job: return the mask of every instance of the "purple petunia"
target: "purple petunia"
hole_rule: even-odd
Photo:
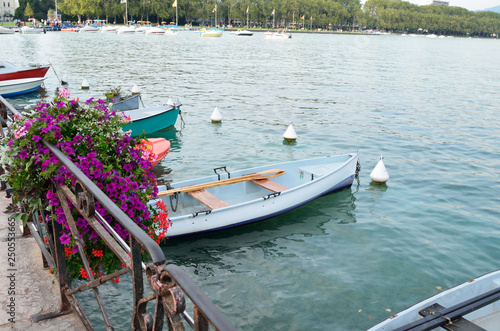
[[[69,243],[71,238],[71,237],[66,234],[65,234],[61,236],[60,239],[61,244],[65,245]]]

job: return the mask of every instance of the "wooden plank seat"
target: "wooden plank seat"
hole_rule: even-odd
[[[289,188],[268,179],[255,179],[257,180],[252,180],[252,182],[259,186],[260,186],[274,193],[281,192],[289,189]]]
[[[216,209],[225,207],[230,206],[229,204],[203,189],[199,190],[188,192],[189,195],[211,209]]]

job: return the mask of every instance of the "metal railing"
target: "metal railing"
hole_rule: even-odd
[[[60,311],[36,316],[32,319],[36,322],[75,311],[88,331],[93,329],[83,310],[74,295],[82,291],[93,290],[107,330],[113,329],[97,286],[125,273],[130,273],[132,277],[134,307],[131,324],[133,330],[162,330],[165,322],[169,330],[185,330],[186,323],[195,330],[208,330],[212,328],[218,330],[236,330],[227,318],[207,297],[181,268],[167,264],[161,247],[141,229],[65,155],[51,143],[42,141],[55,156],[73,175],[76,180],[74,188],[53,184],[72,234],[79,248],[79,253],[90,281],[82,284],[76,288],[71,287],[67,270],[64,248],[59,239],[62,225],[57,222],[46,223],[41,214],[33,215],[28,223],[26,230],[32,234],[40,247],[44,260],[44,264],[56,270],[60,288],[61,304]],[[94,278],[84,251],[75,221],[72,215],[68,201],[75,207],[77,211],[124,264],[124,268],[108,275]],[[128,231],[130,240],[127,245],[95,209],[96,200],[124,228]],[[16,109],[0,96],[0,113],[4,113],[2,109],[17,113]],[[188,296],[193,305],[193,317],[187,315],[185,295]],[[152,260],[145,265],[141,259],[141,249],[147,251]],[[144,275],[153,294],[144,297]],[[146,311],[147,302],[155,302],[154,314]],[[44,243],[43,237],[47,238],[48,245]],[[2,116],[7,122],[7,116]]]

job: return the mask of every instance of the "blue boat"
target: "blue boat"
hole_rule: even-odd
[[[180,110],[180,104],[176,104],[174,105],[166,105],[136,109],[123,111],[123,115],[131,121],[123,125],[123,130],[126,131],[131,130],[131,136],[136,137],[142,134],[147,135],[154,132],[162,130],[176,123]]]

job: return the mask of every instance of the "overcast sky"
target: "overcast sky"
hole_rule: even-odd
[[[500,5],[500,0],[445,0],[450,2],[450,6],[456,6],[465,8],[469,10],[479,10],[494,7]],[[421,4],[421,0],[406,0],[406,1],[417,4]],[[363,3],[366,1],[364,0],[360,1]]]

